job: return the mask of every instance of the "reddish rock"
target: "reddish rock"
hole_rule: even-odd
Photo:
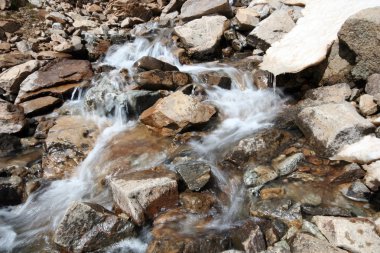
[[[32,100],[27,101],[19,104],[20,106],[24,108],[24,112],[26,116],[34,116],[44,114],[61,105],[63,101],[59,98],[54,97],[50,96],[45,96],[47,97],[42,97]]]

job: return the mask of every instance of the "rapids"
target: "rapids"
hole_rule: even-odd
[[[217,183],[217,187],[227,196],[228,201],[221,203],[223,207],[220,213],[216,214],[210,228],[224,229],[239,219],[239,211],[244,199],[244,190],[241,181],[230,177],[226,172],[219,169],[216,164],[219,152],[232,143],[258,130],[271,125],[273,120],[283,105],[283,100],[280,95],[272,90],[257,90],[253,84],[252,78],[246,73],[227,64],[221,64],[216,62],[188,65],[181,65],[173,53],[174,45],[169,44],[170,29],[159,29],[154,24],[150,29],[155,33],[145,37],[137,37],[132,41],[124,44],[111,47],[106,56],[100,64],[109,65],[119,69],[126,68],[133,74],[132,64],[143,56],[152,56],[175,65],[182,71],[191,74],[196,81],[197,74],[206,70],[220,71],[228,75],[232,80],[232,90],[227,90],[219,88],[207,89],[207,102],[213,104],[218,108],[221,120],[215,128],[199,141],[191,142],[191,148],[199,153],[202,158],[213,164],[212,173]],[[0,252],[53,252],[51,236],[63,216],[65,211],[73,201],[86,201],[100,204],[111,210],[112,200],[108,188],[99,188],[97,182],[99,175],[105,172],[91,169],[104,162],[104,155],[111,144],[116,135],[126,133],[136,127],[136,121],[127,118],[123,108],[118,108],[113,115],[106,115],[100,111],[95,112],[88,112],[84,109],[83,98],[85,91],[76,90],[73,95],[72,100],[67,102],[65,106],[70,109],[72,114],[78,114],[94,119],[103,131],[98,138],[95,146],[88,156],[77,168],[73,176],[69,178],[50,182],[31,195],[25,203],[15,206],[0,209]],[[145,252],[149,238],[148,229],[142,229],[139,238],[130,239],[117,243],[109,248],[107,252],[118,252],[128,250],[132,252]],[[136,166],[136,170],[160,164],[165,160],[166,151],[162,149],[162,155],[150,160],[141,159],[141,163]],[[103,77],[111,81],[116,89],[125,89],[114,75],[115,71]],[[183,231],[191,232],[196,220],[186,220],[182,225]],[[91,85],[102,85],[101,81],[95,79]]]

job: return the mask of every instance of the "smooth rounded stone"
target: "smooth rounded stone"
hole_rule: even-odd
[[[304,203],[301,207],[302,214],[303,213],[309,215],[315,216],[319,215],[326,216],[330,216],[349,217],[353,217],[352,213],[348,210],[337,206],[317,206],[305,204]]]
[[[163,209],[171,208],[176,206],[178,202],[178,191],[176,175],[171,171],[160,169],[150,169],[152,170],[147,170],[129,173],[125,175],[121,175],[116,178],[110,180],[110,185],[114,201],[125,213],[129,215],[136,224],[143,225],[147,219],[152,219]]]
[[[358,114],[354,106],[348,103],[341,103],[339,104],[325,104],[317,106],[304,108],[297,116],[296,121],[297,125],[308,139],[310,143],[324,155],[331,156],[341,149],[344,145],[353,143],[358,140],[364,135],[372,131],[374,127],[372,123]],[[337,115],[339,115],[339,120],[337,120]]]
[[[247,31],[251,31],[255,26],[259,24],[260,20],[260,15],[255,9],[249,8],[241,8],[237,9],[235,17],[237,19],[238,25],[239,30]]]
[[[133,237],[135,234],[135,226],[129,221],[123,218],[117,216],[103,207],[97,204],[81,202],[74,202],[67,210],[62,220],[55,231],[54,238],[54,243],[56,244],[62,249],[72,252],[86,252],[93,251],[104,248],[127,237]]]
[[[40,67],[42,63],[36,60],[32,60],[27,62],[13,67],[8,69],[0,74],[0,90],[2,90],[3,95],[6,96],[12,96],[12,98],[15,98],[18,94],[20,87],[20,85],[25,78]]]
[[[160,60],[150,56],[144,56],[134,63],[134,67],[142,69],[146,71],[152,70],[171,71],[179,71],[179,69],[175,66],[166,62]]]
[[[361,181],[357,180],[348,187],[342,189],[341,192],[343,195],[344,196],[354,201],[363,202],[368,202],[368,198],[369,198],[371,193],[370,191],[365,184],[364,185]]]
[[[24,102],[19,104],[24,110],[25,115],[29,117],[34,116],[45,114],[51,111],[55,108],[60,106],[63,102],[62,99],[50,96],[45,96],[47,97],[42,97]]]
[[[335,247],[326,241],[324,240],[319,239],[305,233],[298,233],[292,242],[291,247],[293,253],[319,253],[323,252],[334,253],[348,253],[348,252],[337,247]]]
[[[192,161],[181,164],[177,164],[174,169],[179,173],[181,177],[185,182],[188,188],[192,191],[199,191],[209,182],[211,175],[211,166],[206,163],[202,162],[195,161]]]
[[[349,47],[356,55],[356,64],[351,72],[354,78],[358,80],[366,80],[371,75],[375,73],[380,73],[380,58],[374,52],[380,52],[380,45],[378,42],[378,35],[380,32],[380,21],[379,17],[380,13],[380,7],[373,8],[369,8],[361,11],[348,18],[341,28],[338,34],[339,40]]]
[[[137,84],[141,89],[152,90],[156,91],[162,89],[174,90],[178,88],[178,87],[182,87],[191,82],[191,78],[189,74],[176,71],[169,71],[151,70],[136,74],[133,78]]]
[[[322,233],[327,239],[330,243],[336,247],[344,248],[351,252],[369,253],[373,253],[378,252],[380,245],[380,238],[377,234],[375,230],[375,224],[367,218],[347,218],[328,216],[314,216],[312,220],[318,227]]]
[[[364,178],[364,181],[367,187],[371,189],[373,191],[378,191],[380,188],[380,160],[378,161],[377,161],[367,165],[363,165],[363,167],[366,172],[366,174]]]
[[[12,205],[16,205],[21,203],[23,199],[24,190],[24,186],[23,181],[19,176],[13,176],[9,177],[0,177],[0,207],[5,206]]]
[[[364,116],[368,116],[374,114],[378,111],[378,107],[374,100],[373,96],[367,94],[363,94],[365,95],[360,96],[359,101],[359,107],[360,111]]]
[[[257,226],[250,232],[249,236],[246,241],[243,242],[245,252],[249,252],[256,253],[260,252],[266,249],[266,244],[265,240],[264,235],[261,230],[259,226]]]
[[[355,181],[355,180],[363,178],[365,176],[365,172],[359,165],[355,163],[351,163],[343,167],[337,174],[333,176],[330,180],[331,183],[338,183],[336,184],[349,183]]]
[[[226,75],[221,74],[216,72],[207,72],[205,73],[201,73],[199,76],[200,80],[208,85],[212,87],[215,86],[217,86],[224,89],[231,89],[232,81],[230,77]]]
[[[372,74],[372,75],[368,77],[367,83],[365,87],[365,92],[370,95],[374,96],[380,94],[380,74],[376,73],[377,74]]]
[[[54,179],[65,177],[69,177],[74,169],[78,166],[79,163],[85,159],[93,147],[96,139],[99,133],[98,125],[94,122],[90,120],[87,120],[80,116],[61,116],[56,121],[54,126],[49,130],[46,142],[47,153],[42,157],[42,163],[44,170],[43,178]]]
[[[0,134],[13,134],[18,133],[25,128],[27,122],[24,115],[22,107],[13,104],[0,98]]]
[[[310,98],[309,99],[321,101],[325,103],[337,103],[346,101],[350,96],[351,96],[352,92],[349,85],[346,83],[340,83],[342,84],[337,84],[329,86],[320,87],[315,89],[308,90],[305,94],[304,99]]]
[[[260,22],[247,37],[247,43],[255,48],[261,49],[265,51],[274,43],[282,39],[284,35],[291,31],[295,25],[295,24],[288,12],[284,10],[277,10],[272,13],[269,17]]]
[[[337,160],[337,161],[341,160],[349,162],[355,162],[361,164],[368,164],[375,161],[380,159],[380,149],[378,148],[380,145],[380,138],[376,138],[375,136],[371,135],[367,135],[362,138],[358,141],[352,144],[346,145],[334,156],[329,159],[332,160]]]
[[[195,0],[188,0],[182,5],[180,18],[184,20],[184,21],[188,21],[194,19],[203,17],[208,15],[215,14],[223,15],[229,17],[233,16],[232,15],[232,10],[228,0],[215,0],[211,1]]]
[[[227,18],[223,16],[203,16],[202,18],[194,20],[185,24],[182,26],[178,26],[174,28],[174,32],[180,39],[184,46],[187,50],[189,55],[200,59],[204,59],[209,58],[215,53],[221,39],[225,30],[227,30],[229,26],[229,22]]]
[[[263,185],[277,178],[278,176],[277,172],[272,168],[268,166],[258,166],[256,167],[247,169],[244,174],[243,178],[244,184],[248,187],[258,187]]]
[[[298,164],[302,161],[305,160],[305,156],[301,153],[297,153],[287,157],[283,155],[282,155],[278,157],[272,161],[272,166],[277,172],[279,176],[284,176],[289,174],[293,172],[297,169]]]
[[[216,198],[211,194],[206,192],[196,193],[198,192],[185,192],[180,194],[180,202],[183,207],[189,212],[199,214],[208,213],[215,203],[216,202]]]
[[[159,100],[155,104],[140,115],[140,121],[153,130],[158,132],[162,135],[167,136],[174,135],[180,132],[190,126],[207,123],[216,112],[216,110],[213,106],[200,102],[197,100],[180,92],[176,92],[166,97]]]
[[[288,199],[271,199],[269,200],[262,200],[251,204],[250,211],[251,216],[263,218],[277,219],[283,222],[290,227],[294,226],[300,228],[302,224],[301,205],[297,203],[292,203],[292,201]]]

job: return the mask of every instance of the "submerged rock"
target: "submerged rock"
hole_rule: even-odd
[[[195,99],[180,92],[175,92],[169,96],[159,100],[153,106],[142,113],[140,117],[141,122],[145,124],[150,128],[158,132],[163,135],[173,135],[180,132],[190,126],[198,125],[203,123],[207,123],[216,112],[216,110],[213,106],[200,102]]]
[[[134,76],[134,79],[139,86],[143,89],[156,91],[162,89],[174,90],[187,84],[191,83],[191,78],[189,74],[176,71],[170,71],[150,70],[152,71],[147,71],[139,73]]]
[[[175,174],[173,172],[160,169],[151,169],[153,170],[148,170],[130,173],[111,180],[110,184],[114,201],[121,209],[129,215],[136,224],[142,225],[148,219],[152,219],[163,209],[173,207],[178,203],[178,188]]]
[[[183,207],[188,211],[192,213],[202,214],[204,213],[208,213],[216,201],[216,199],[212,194],[205,192],[197,193],[199,192],[185,192],[181,194],[180,195],[180,202]]]
[[[327,216],[315,216],[312,220],[318,227],[322,233],[332,245],[349,250],[351,252],[373,253],[378,252],[380,245],[380,239],[379,235],[375,232],[375,224],[368,219],[364,218],[346,218]]]
[[[110,245],[127,237],[135,236],[135,226],[129,221],[116,215],[99,205],[91,203],[76,202],[70,206],[54,234],[54,243],[65,250],[72,252],[87,252],[101,249]]]

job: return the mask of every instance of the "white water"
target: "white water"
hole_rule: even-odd
[[[281,99],[272,91],[260,91],[255,88],[249,75],[229,66],[213,63],[185,66],[180,65],[178,61],[169,48],[161,43],[163,36],[157,36],[153,43],[144,38],[137,38],[134,42],[112,48],[103,62],[118,69],[127,68],[132,73],[132,66],[134,62],[143,56],[152,56],[176,65],[182,71],[192,74],[196,80],[196,74],[205,71],[220,71],[230,76],[233,81],[233,86],[231,90],[215,88],[207,90],[208,102],[216,106],[219,110],[222,120],[218,127],[201,141],[193,144],[194,148],[204,154],[209,154],[230,144],[248,135],[261,128],[270,126],[271,122],[282,105]],[[104,149],[113,136],[134,126],[134,122],[127,122],[120,107],[115,116],[107,119],[112,122],[111,126],[104,129],[95,146],[88,156],[76,170],[75,174],[70,178],[53,182],[48,186],[30,196],[26,203],[10,208],[0,209],[0,251],[13,251],[26,248],[44,235],[46,242],[50,240],[45,234],[50,231],[54,231],[68,206],[74,201],[87,201],[101,204],[107,208],[111,208],[111,199],[108,190],[100,191],[96,188],[96,177],[91,170],[98,162]],[[221,223],[227,226],[234,218],[241,204],[244,190],[240,181],[232,180],[215,166],[212,173],[217,179],[222,190],[230,195],[230,204],[224,207],[224,213],[212,224],[219,228]],[[129,249],[135,252],[144,252],[146,248],[146,243],[138,239],[128,239],[110,248],[110,253],[119,249]],[[76,91],[79,99],[68,102],[66,106],[71,106],[73,113],[85,113],[90,117],[97,117],[92,113],[84,112],[80,91]],[[116,83],[115,88],[122,90],[121,84]],[[112,75],[113,71],[109,77],[112,82]]]

